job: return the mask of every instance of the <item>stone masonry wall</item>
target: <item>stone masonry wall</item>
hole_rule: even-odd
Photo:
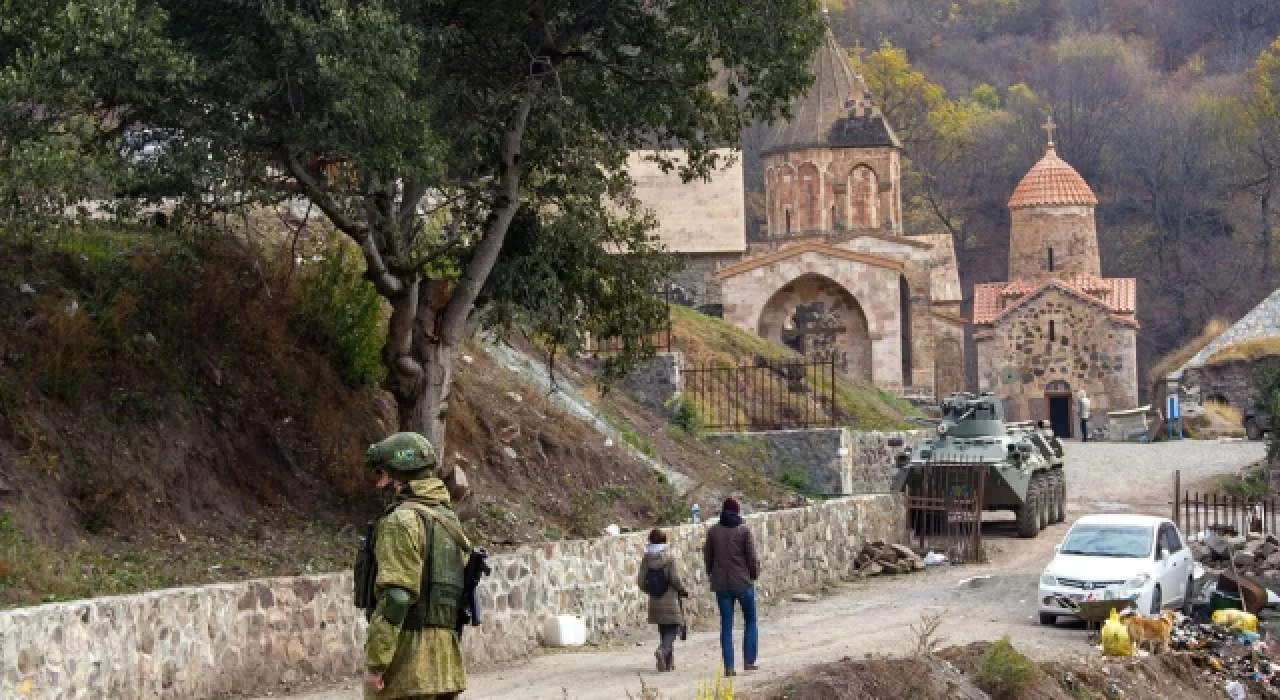
[[[1008,279],[1038,281],[1053,277],[1071,277],[1080,276],[1101,277],[1100,262],[1094,208],[1087,206],[1062,206],[1019,208],[1011,211],[1011,225]],[[1049,249],[1053,250],[1054,264],[1051,272],[1048,259]]]
[[[201,699],[234,694],[263,694],[290,682],[347,679],[361,672],[364,619],[352,605],[350,572],[165,590],[142,594],[45,605],[0,612],[0,697],[50,699]],[[492,576],[484,580],[480,591],[485,625],[464,633],[464,654],[474,667],[526,658],[538,648],[543,620],[558,613],[583,615],[591,640],[604,640],[620,630],[644,625],[645,603],[634,582],[646,535],[639,534],[525,547],[494,557]],[[746,519],[756,540],[763,572],[757,589],[763,600],[847,575],[865,541],[903,541],[905,520],[901,495],[869,495],[830,501],[804,508],[749,515]],[[693,589],[688,609],[694,615],[715,616],[700,558],[707,524],[669,528],[672,549]]]
[[[980,390],[993,392],[1005,401],[1006,421],[1038,420],[1049,418],[1046,389],[1064,387],[1071,392],[1083,387],[1092,400],[1092,410],[1097,413],[1134,408],[1138,398],[1135,329],[1112,319],[1106,310],[1071,296],[1055,288],[1050,288],[1000,321],[988,336],[977,341]],[[1048,329],[1051,321],[1055,325],[1052,340]]]
[[[766,477],[776,480],[800,481],[811,494],[825,496],[888,493],[891,486],[896,450],[888,446],[889,439],[900,436],[909,446],[920,439],[918,431],[900,433],[855,431],[848,428],[809,429],[708,434],[704,439],[738,462],[758,468]]]
[[[1197,403],[1212,400],[1225,401],[1243,413],[1256,407],[1258,398],[1257,383],[1259,377],[1280,370],[1280,358],[1265,358],[1254,362],[1236,361],[1187,368],[1184,372],[1181,384],[1182,400],[1187,403]]]

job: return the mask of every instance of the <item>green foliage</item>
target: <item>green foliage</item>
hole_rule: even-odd
[[[652,440],[636,431],[634,427],[622,420],[606,414],[606,420],[624,442],[648,457],[654,457],[656,453],[656,446]]]
[[[992,695],[995,700],[1015,700],[1023,696],[1040,679],[1042,672],[1036,664],[1012,646],[1009,636],[994,641],[980,660],[976,678],[977,684],[981,689]]]
[[[688,434],[697,437],[704,431],[704,421],[700,410],[696,404],[688,395],[681,393],[672,399],[668,404],[671,424]]]
[[[376,290],[362,275],[359,262],[351,246],[343,241],[331,241],[319,249],[319,262],[304,265],[302,277],[302,307],[310,325],[332,350],[336,367],[347,382],[355,386],[375,385],[386,375],[381,356],[385,338],[382,316],[383,302]]]
[[[1280,370],[1261,369],[1255,373],[1254,383],[1257,398],[1256,409],[1258,413],[1268,417],[1273,427],[1277,425],[1277,418],[1280,414]],[[1280,430],[1273,429],[1269,433],[1267,445],[1267,454],[1268,462],[1273,463],[1280,458]]]
[[[809,495],[811,493],[808,476],[802,469],[790,466],[783,469],[778,479],[779,483],[786,488],[801,494]]]
[[[1234,475],[1223,476],[1219,481],[1219,485],[1224,493],[1240,498],[1249,499],[1265,498],[1269,493],[1269,486],[1267,482],[1267,472],[1265,462],[1250,467],[1238,476]]]
[[[970,99],[975,103],[987,109],[995,110],[1001,107],[999,92],[993,86],[983,83],[974,88],[970,94]]]

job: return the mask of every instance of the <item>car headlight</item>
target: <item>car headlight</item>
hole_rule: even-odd
[[[1056,577],[1047,572],[1043,572],[1040,578],[1041,585],[1048,586],[1057,586],[1058,584]]]
[[[1151,581],[1150,575],[1146,573],[1141,573],[1125,582],[1126,587],[1130,589],[1138,589],[1143,587]]]

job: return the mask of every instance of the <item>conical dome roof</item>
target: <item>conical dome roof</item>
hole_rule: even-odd
[[[791,104],[793,119],[773,125],[766,142],[763,153],[773,153],[815,147],[871,147],[884,146],[901,147],[901,143],[871,100],[871,95],[865,84],[849,64],[847,52],[841,47],[828,26],[823,43],[811,61],[810,70],[815,79],[810,91]]]
[[[1098,200],[1090,187],[1074,168],[1058,156],[1054,146],[1051,142],[1046,154],[1024,177],[1014,191],[1008,205],[1010,209],[1050,206],[1096,206]]]

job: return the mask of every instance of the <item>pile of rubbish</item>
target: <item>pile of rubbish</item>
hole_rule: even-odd
[[[1280,658],[1251,626],[1256,627],[1256,617],[1241,614],[1238,619],[1218,620],[1227,624],[1199,623],[1184,617],[1172,628],[1169,647],[1173,650],[1190,654],[1197,666],[1221,685],[1231,697],[1244,697],[1247,688],[1264,697],[1280,698]]]
[[[874,541],[865,545],[856,558],[856,568],[854,573],[858,575],[871,576],[886,574],[898,575],[924,570],[926,566],[925,559],[910,548],[899,544],[888,544],[882,541]]]

